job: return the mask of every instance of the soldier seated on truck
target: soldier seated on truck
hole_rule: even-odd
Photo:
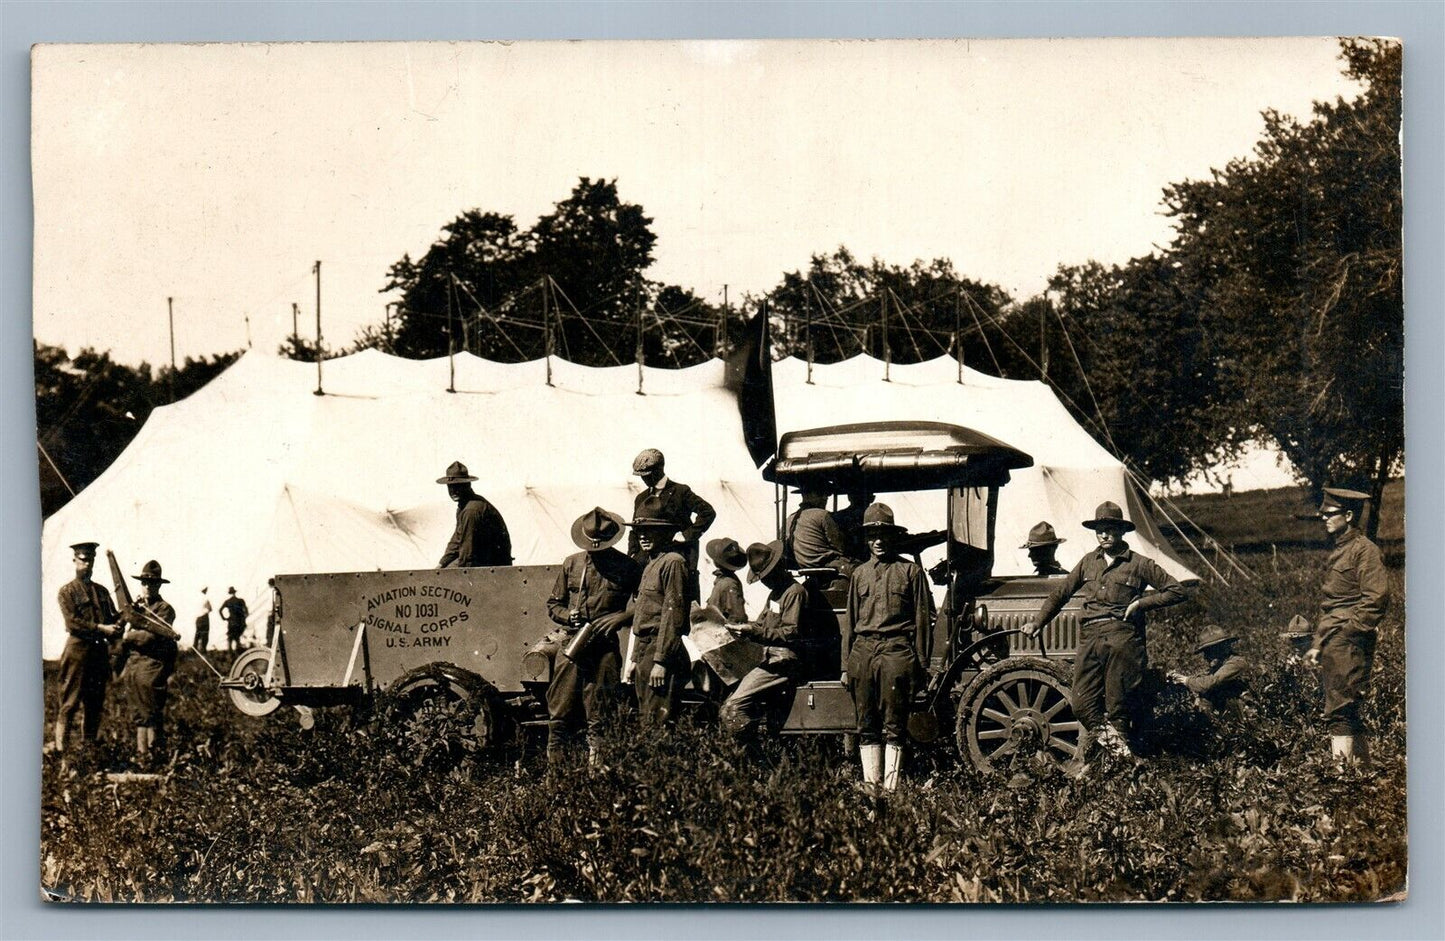
[[[783,546],[784,558],[789,569],[831,569],[838,576],[850,576],[855,564],[848,558],[846,537],[834,518],[825,507],[828,494],[814,486],[804,486],[795,491],[800,497],[800,507],[785,521]]]
[[[761,581],[770,591],[762,613],[752,622],[728,625],[729,631],[763,645],[762,661],[744,677],[722,705],[719,717],[724,728],[739,738],[751,737],[766,717],[769,706],[786,700],[786,694],[799,684],[817,676],[825,661],[837,662],[837,637],[837,624],[831,608],[811,603],[809,592],[795,580],[783,564],[784,549],[780,540],[766,544],[754,542],[747,550],[750,583]]]

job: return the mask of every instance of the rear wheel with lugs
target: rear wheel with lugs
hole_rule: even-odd
[[[386,725],[399,746],[409,752],[416,764],[453,763],[469,755],[483,753],[496,743],[498,736],[498,703],[495,687],[475,674],[451,664],[439,663],[418,668],[400,677],[387,691],[385,711]]]

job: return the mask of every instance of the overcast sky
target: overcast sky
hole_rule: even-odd
[[[422,255],[446,223],[467,207],[512,214],[523,229],[566,197],[579,176],[617,178],[622,199],[643,205],[659,238],[649,276],[715,297],[765,291],[816,254],[842,246],[896,264],[947,256],[969,277],[999,284],[1019,300],[1039,292],[1059,264],[1125,261],[1169,240],[1161,189],[1250,153],[1267,107],[1307,118],[1312,101],[1353,94],[1330,38],[918,42],[443,43],[45,46],[34,55],[32,155],[36,203],[35,334],[42,342],[111,349],[120,361],[167,361],[166,298],[174,296],[177,358],[236,349],[248,342],[270,352],[291,331],[291,302],[301,304],[303,336],[314,334],[314,260],[322,260],[322,309],[328,346],[346,345],[361,325],[382,320],[386,270],[402,254]]]

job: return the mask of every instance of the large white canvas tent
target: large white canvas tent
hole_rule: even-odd
[[[506,365],[466,355],[413,362],[370,350],[324,363],[324,395],[316,395],[317,366],[251,352],[186,400],[156,410],[113,466],[45,523],[42,542],[43,656],[58,657],[66,635],[54,597],[73,574],[69,544],[92,539],[115,552],[129,577],[151,557],[162,561],[182,636],[189,640],[202,585],[217,608],[231,585],[250,604],[253,637],[269,606],[268,578],[274,574],[427,568],[435,564],[452,530],[453,506],[436,480],[452,460],[462,460],[479,479],[476,490],[497,505],[508,523],[518,564],[556,563],[575,550],[568,533],[573,519],[597,504],[628,516],[640,483],[630,472],[632,459],[643,446],[662,449],[670,476],[689,484],[717,507],[718,519],[705,538],[727,534],[745,544],[775,536],[775,493],[747,455],[734,396],[723,387],[723,363],[715,360],[683,370],[584,367],[557,360],[533,362]],[[1123,466],[1084,432],[1043,384],[999,379],[956,366],[949,358],[891,368],[862,355],[843,363],[813,366],[811,383],[802,360],[781,360],[773,369],[779,431],[886,418],[936,420],[972,427],[1033,455],[1035,467],[1017,473],[999,500],[997,573],[1028,572],[1027,554],[1017,548],[1034,522],[1048,518],[1067,540],[1059,559],[1069,566],[1094,544],[1081,524],[1103,500],[1114,500],[1140,527],[1132,542],[1180,578],[1195,577],[1167,548]],[[937,494],[883,496],[913,531],[943,527],[944,500]],[[95,577],[110,586],[103,563]]]

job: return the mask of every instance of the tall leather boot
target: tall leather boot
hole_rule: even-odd
[[[897,787],[901,770],[903,757],[903,746],[890,744],[885,747],[884,754],[884,764],[882,778],[883,791],[894,791]]]
[[[859,745],[859,749],[864,785],[870,789],[878,787],[882,777],[884,756],[882,746],[874,744]]]

